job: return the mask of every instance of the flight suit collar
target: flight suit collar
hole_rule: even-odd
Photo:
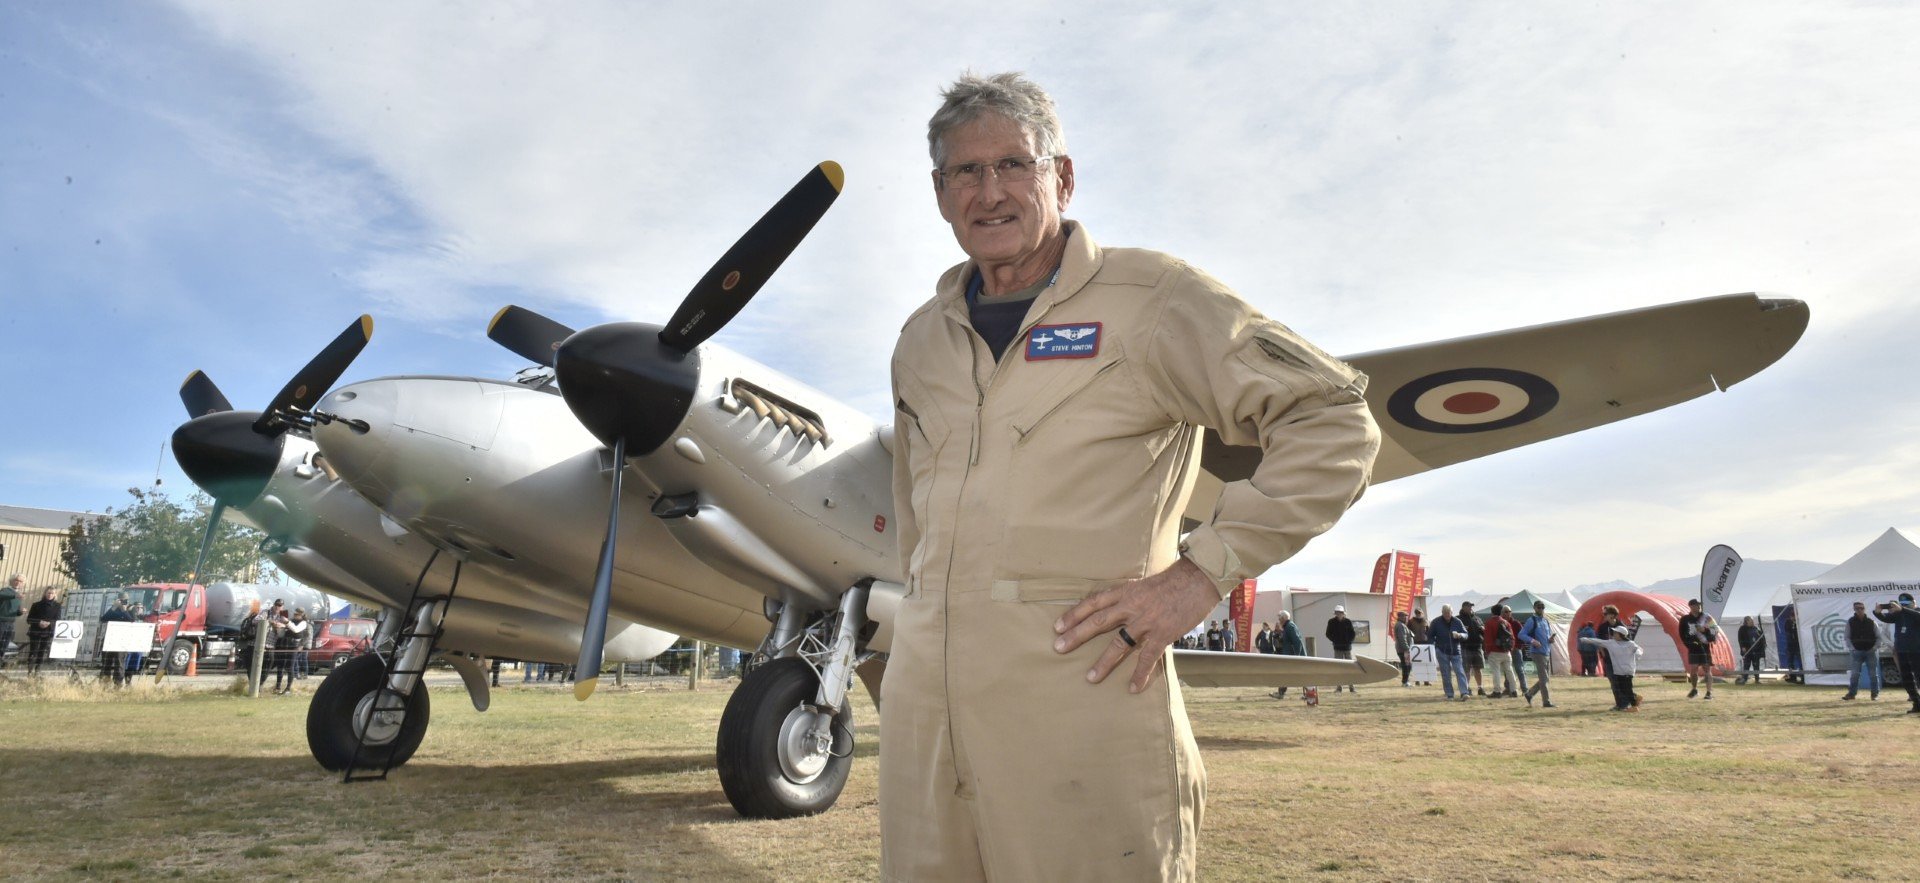
[[[1027,324],[1031,324],[1057,304],[1064,302],[1084,289],[1098,272],[1103,261],[1102,250],[1078,221],[1063,220],[1063,229],[1068,236],[1057,281],[1039,295],[1029,311]],[[937,295],[946,316],[963,325],[970,325],[971,321],[966,299],[966,290],[976,270],[975,264],[970,260],[948,270],[937,284]]]

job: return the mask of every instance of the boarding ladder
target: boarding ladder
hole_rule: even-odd
[[[416,676],[413,689],[425,689],[423,676],[433,648],[444,634],[444,621],[458,588],[463,561],[456,558],[450,586],[445,594],[422,597],[421,592],[426,578],[441,552],[436,547],[413,586],[401,629],[389,647],[375,647],[374,652],[386,664],[368,714],[370,718],[385,708],[390,700],[398,700],[393,709],[399,716],[395,738],[404,730],[409,709],[408,698],[391,687],[394,675]],[[366,724],[357,726],[354,751],[343,775],[343,783],[386,780],[393,765],[393,752],[389,751],[375,773],[371,764],[359,775],[359,758],[365,747],[366,732],[372,727],[370,719]],[[429,652],[421,655],[420,669],[396,670],[392,667],[399,664],[401,649],[407,647],[410,640],[425,635],[429,641]],[[417,626],[419,605],[444,601],[430,632],[421,632]]]

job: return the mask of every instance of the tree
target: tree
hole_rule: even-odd
[[[198,492],[184,504],[157,492],[135,487],[128,489],[134,502],[117,512],[109,507],[106,514],[75,519],[61,543],[59,570],[84,588],[122,586],[144,583],[189,581],[206,523],[201,507],[211,505],[211,499]],[[257,533],[240,525],[222,521],[208,555],[203,575],[192,579],[203,584],[219,578],[244,579],[256,577],[261,567]]]

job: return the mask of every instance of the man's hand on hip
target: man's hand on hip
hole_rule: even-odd
[[[1086,677],[1090,683],[1101,683],[1129,653],[1137,651],[1139,656],[1128,690],[1138,693],[1147,687],[1159,671],[1165,649],[1202,621],[1222,600],[1214,583],[1192,562],[1183,558],[1161,573],[1110,588],[1087,597],[1055,622],[1055,652],[1069,653],[1102,634],[1113,632],[1106,648]],[[1134,643],[1130,645],[1120,634],[1122,627]]]

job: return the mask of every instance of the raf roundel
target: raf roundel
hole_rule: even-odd
[[[1430,432],[1453,434],[1500,430],[1529,422],[1551,411],[1558,404],[1559,392],[1547,379],[1524,371],[1496,368],[1461,368],[1427,375],[1402,385],[1387,401],[1388,416],[1409,428]]]

